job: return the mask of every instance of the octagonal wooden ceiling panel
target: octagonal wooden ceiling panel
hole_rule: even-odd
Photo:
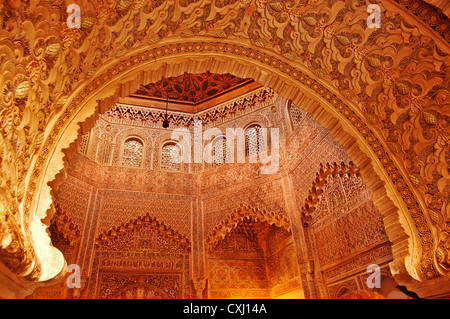
[[[237,77],[228,73],[224,74],[219,74],[207,72],[197,74],[185,73],[179,76],[164,78],[157,82],[141,85],[137,91],[129,96],[120,100],[120,102],[145,106],[150,106],[156,108],[166,108],[166,100],[168,103],[168,109],[174,111],[181,111],[190,113],[194,113],[216,105],[230,99],[237,97],[261,86],[252,79],[245,79]]]
[[[157,82],[143,85],[136,91],[136,96],[144,96],[146,97],[168,99],[172,101],[179,101],[185,103],[190,103],[197,104],[209,99],[213,98],[228,91],[235,89],[252,81],[251,79],[244,79],[228,74],[212,74],[208,72],[200,74],[192,74],[186,73],[182,75],[175,77],[164,78]]]

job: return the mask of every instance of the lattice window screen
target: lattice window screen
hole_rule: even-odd
[[[212,147],[213,145],[213,151],[212,149],[213,155],[213,167],[217,167],[221,165],[226,162],[228,158],[226,142],[227,142],[226,138],[222,137],[219,137],[214,140]]]
[[[82,134],[79,150],[80,153],[86,155],[87,151],[88,144],[90,133],[89,135],[89,132],[83,135]]]
[[[258,154],[260,152],[264,151],[266,146],[265,143],[264,138],[262,134],[261,127],[261,126],[256,124],[247,128],[245,132],[246,151],[246,155],[250,155],[249,156]]]
[[[294,128],[297,128],[304,116],[304,114],[301,109],[294,105],[290,105],[289,110],[290,115]]]
[[[180,170],[181,166],[179,162],[181,161],[179,161],[181,154],[181,150],[180,146],[174,143],[167,143],[162,147],[161,162],[161,169],[164,170]]]
[[[133,138],[127,140],[124,144],[122,160],[122,166],[140,167],[142,163],[143,151],[143,144],[140,140]]]

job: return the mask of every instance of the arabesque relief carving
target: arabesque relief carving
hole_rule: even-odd
[[[146,214],[126,223],[102,232],[97,238],[95,246],[93,275],[87,293],[90,298],[94,297],[94,290],[97,298],[188,298],[187,282],[189,282],[189,273],[188,260],[190,244],[187,238],[155,218]],[[131,290],[136,290],[133,295],[127,297]],[[144,288],[146,292],[138,292]],[[182,289],[184,281],[184,292]]]
[[[209,247],[214,247],[217,243],[225,238],[229,232],[235,228],[238,223],[249,221],[253,224],[260,222],[265,222],[269,225],[273,225],[281,228],[290,233],[290,224],[288,219],[283,215],[259,210],[258,208],[248,207],[241,205],[240,207],[234,210],[213,229],[208,235],[205,240],[208,244]]]
[[[66,7],[71,1],[3,2],[0,6],[1,39],[0,44],[0,86],[2,90],[0,117],[1,127],[0,142],[1,170],[0,199],[1,233],[0,260],[18,275],[28,275],[31,280],[40,280],[40,260],[33,248],[30,223],[37,223],[32,219],[31,203],[44,173],[42,168],[51,154],[58,136],[78,105],[105,83],[144,62],[172,55],[203,52],[245,57],[289,77],[297,83],[308,87],[345,117],[365,140],[384,167],[411,215],[420,238],[421,252],[420,279],[430,279],[448,275],[450,265],[449,202],[450,192],[448,166],[449,126],[449,20],[437,9],[419,0],[378,1],[382,15],[380,29],[366,28],[366,1],[289,1],[237,0],[224,3],[197,1],[86,1],[77,2],[83,8],[81,28],[68,28]],[[229,70],[233,74],[240,77],[238,70]],[[238,41],[243,45],[232,44]]]
[[[190,248],[189,240],[184,236],[175,230],[147,214],[143,216],[141,216],[134,220],[127,223],[123,223],[117,227],[114,227],[107,231],[102,232],[97,238],[96,249],[105,245],[111,248],[113,244],[120,245],[127,245],[127,242],[122,240],[125,236],[129,236],[134,232],[138,232],[141,230],[151,230],[156,231],[160,235],[169,238],[176,245],[171,248],[174,250],[186,251]]]
[[[301,210],[301,216],[303,224],[306,228],[308,226],[312,218],[312,214],[316,209],[316,207],[320,200],[320,198],[323,192],[323,188],[327,183],[327,178],[330,176],[345,176],[343,175],[349,176],[353,174],[359,177],[359,169],[351,162],[347,165],[343,162],[340,164],[335,163],[331,164],[328,163],[325,165],[320,164],[319,172],[316,173],[316,177],[305,201],[305,203]]]
[[[195,121],[200,120],[204,126],[210,123],[214,123],[220,119],[224,119],[228,116],[232,116],[244,111],[248,108],[255,109],[264,107],[273,102],[275,94],[272,89],[263,87],[238,98],[223,103],[213,109],[209,109],[194,115],[184,114],[173,112],[167,112],[167,116],[171,124],[175,127],[193,127]],[[104,117],[108,122],[135,125],[146,127],[160,127],[165,117],[165,111],[151,109],[118,103],[110,110],[105,113]]]

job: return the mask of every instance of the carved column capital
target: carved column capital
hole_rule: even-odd
[[[314,273],[314,267],[315,269],[314,260],[308,260],[301,263],[299,263],[299,268],[301,273],[309,276]]]
[[[207,278],[203,277],[196,277],[198,278],[193,278],[192,281],[195,293],[195,297],[198,299],[203,299],[203,292],[206,287]]]

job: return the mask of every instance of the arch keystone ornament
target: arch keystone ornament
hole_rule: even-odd
[[[313,115],[319,123],[330,130],[334,138],[345,147],[355,165],[361,169],[361,176],[374,193],[375,203],[384,217],[388,235],[393,244],[394,263],[391,269],[399,283],[425,297],[449,293],[449,198],[450,192],[448,168],[449,122],[450,22],[441,10],[421,0],[405,1],[384,0],[377,2],[381,13],[381,28],[366,27],[368,1],[362,1],[356,6],[347,6],[344,1],[319,1],[307,5],[300,1],[275,4],[257,0],[231,1],[225,5],[201,1],[194,2],[188,7],[167,1],[151,4],[141,1],[130,2],[128,6],[83,0],[76,3],[81,7],[81,28],[69,28],[66,23],[69,0],[51,5],[45,1],[14,5],[11,1],[0,4],[0,19],[4,36],[0,41],[1,132],[0,137],[1,177],[0,190],[0,254],[2,281],[10,288],[3,296],[24,296],[36,285],[63,276],[66,263],[61,253],[53,247],[47,232],[48,222],[53,214],[52,191],[63,177],[68,158],[75,152],[80,132],[90,128],[98,116],[114,106],[118,99],[135,92],[140,86],[167,77],[199,72],[226,73],[243,78],[251,78],[297,104],[300,91],[318,102],[298,106]],[[32,20],[33,12],[39,12],[41,19]]]

